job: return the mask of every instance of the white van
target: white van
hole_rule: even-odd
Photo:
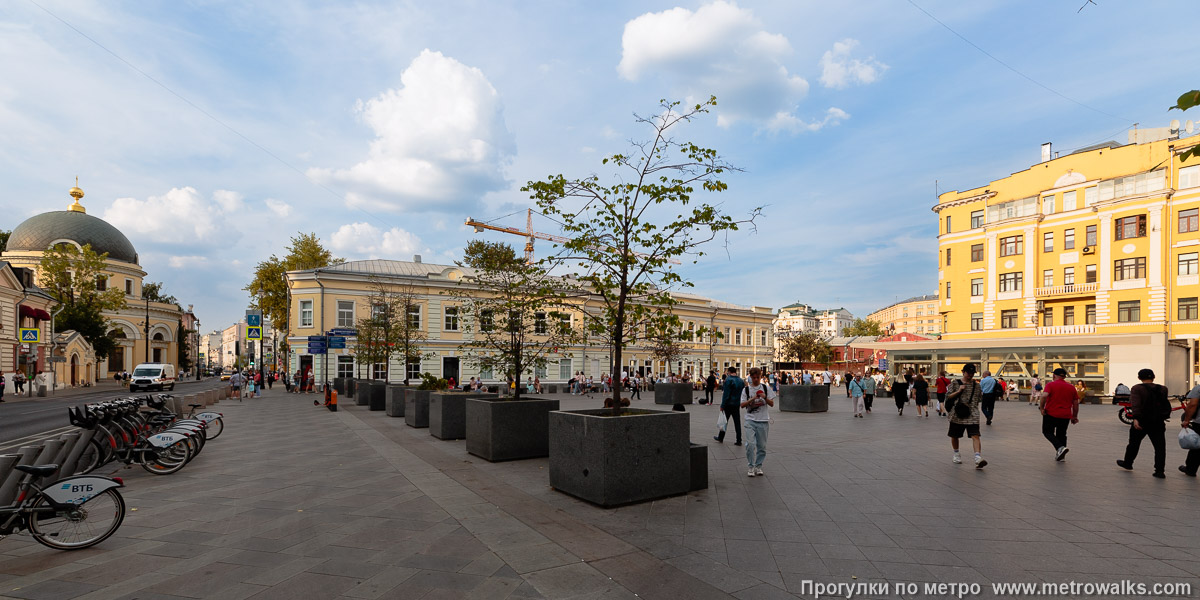
[[[132,372],[129,387],[129,391],[133,392],[141,390],[155,390],[160,391],[173,390],[176,382],[176,372],[174,364],[158,363],[144,363],[136,366]]]

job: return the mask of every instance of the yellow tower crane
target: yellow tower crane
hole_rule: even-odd
[[[534,257],[534,239],[540,239],[560,243],[568,243],[571,238],[535,231],[533,230],[532,221],[532,209],[527,209],[527,228],[523,231],[516,228],[499,226],[477,221],[472,218],[466,220],[465,224],[474,228],[475,232],[479,233],[485,230],[490,230],[526,237],[525,258],[527,263],[532,264]],[[671,264],[682,264],[676,259],[667,259]],[[647,256],[642,253],[634,253],[640,256]]]

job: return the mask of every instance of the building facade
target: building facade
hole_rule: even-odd
[[[1200,158],[1182,164],[1178,154],[1200,143],[1200,137],[1155,139],[1142,136],[1141,142],[1121,145],[1111,142],[1052,159],[1046,151],[1040,163],[976,189],[944,193],[934,208],[939,224],[938,277],[943,344],[912,358],[914,362],[951,364],[970,357],[1009,371],[1016,378],[1043,376],[1058,365],[1098,392],[1107,393],[1119,382],[1134,384],[1138,368],[1152,367],[1173,392],[1186,389],[1197,369],[1197,339],[1200,333]]]
[[[290,296],[288,372],[312,370],[317,382],[339,376],[372,377],[375,369],[355,362],[355,339],[349,336],[346,349],[330,349],[324,354],[310,352],[308,338],[336,329],[351,329],[369,313],[374,282],[417,289],[420,309],[414,315],[427,337],[421,350],[429,355],[420,364],[406,365],[395,361],[385,367],[387,379],[395,381],[425,373],[460,380],[481,376],[486,381],[499,381],[505,374],[482,372],[465,358],[463,344],[473,339],[468,327],[460,318],[456,302],[451,295],[470,271],[456,266],[389,260],[364,260],[287,274]],[[772,327],[776,314],[772,308],[739,306],[686,293],[672,293],[679,302],[673,309],[687,331],[698,332],[683,344],[686,353],[674,366],[653,359],[647,346],[634,344],[623,351],[623,366],[635,373],[689,372],[695,375],[726,367],[770,366],[775,358]],[[612,369],[612,354],[607,346],[582,344],[562,348],[550,358],[548,367],[535,372],[543,381],[566,381],[579,371],[596,378]],[[594,311],[598,306],[597,298],[584,298],[570,316],[573,327],[581,323],[582,311]],[[721,336],[698,333],[702,330],[721,332]]]
[[[874,312],[867,316],[867,319],[879,323],[888,334],[911,333],[926,337],[935,337],[941,333],[942,317],[939,308],[939,299],[937,294],[911,297]]]
[[[823,337],[830,337],[841,336],[844,329],[853,323],[854,317],[849,311],[843,308],[829,309],[815,309],[809,305],[801,303],[794,303],[780,309],[774,327],[776,331],[793,332],[813,332]]]

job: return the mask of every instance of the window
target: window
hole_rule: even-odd
[[[1096,324],[1096,306],[1093,304],[1085,306],[1085,323],[1093,325]]]
[[[1043,287],[1052,287],[1054,284],[1054,273],[1053,269],[1048,269],[1043,271]]]
[[[1129,196],[1154,192],[1164,189],[1165,183],[1165,169],[1160,169],[1153,171],[1101,182],[1098,187],[1100,201]]]
[[[1064,267],[1063,274],[1063,285],[1067,286],[1071,286],[1075,284],[1075,267]]]
[[[1073,228],[1065,230],[1064,235],[1064,239],[1063,246],[1064,250],[1070,250],[1075,248],[1075,231]]]
[[[1023,272],[1016,272],[1012,273],[1000,274],[998,291],[1001,292],[1020,291],[1022,289],[1023,277]]]
[[[742,329],[739,328],[735,330],[735,345],[742,345]]]
[[[1140,322],[1140,300],[1134,301],[1122,301],[1118,302],[1118,322]]]
[[[1052,252],[1054,249],[1054,236],[1053,232],[1045,232],[1044,235],[1043,252]]]
[[[1098,200],[1097,186],[1093,186],[1085,189],[1084,192],[1084,206],[1087,207],[1091,206]]]
[[[1129,239],[1146,236],[1146,215],[1134,215],[1128,217],[1120,218],[1115,221],[1115,232],[1117,240]]]
[[[1023,253],[1023,236],[1011,236],[1000,239],[1000,256],[1019,255]]]
[[[1178,258],[1178,275],[1195,275],[1199,273],[1198,268],[1198,253],[1194,252],[1190,253],[1180,254]]]
[[[125,295],[133,295],[133,280],[129,279],[125,279]]]
[[[1054,327],[1054,309],[1051,307],[1046,307],[1043,312],[1042,325],[1045,327]]]
[[[96,291],[106,291],[107,289],[108,280],[107,276],[101,275],[96,277]]]
[[[386,363],[379,362],[372,365],[371,374],[371,378],[378,380],[387,378],[387,367]]]
[[[947,282],[945,288],[945,298],[948,300],[952,299],[951,298],[951,282]],[[920,314],[918,311],[918,315]]]
[[[1200,164],[1179,169],[1179,182],[1178,189],[1182,189],[1200,186]]]
[[[534,316],[534,333],[539,335],[548,333],[547,332],[546,312],[537,312]]]
[[[408,326],[411,329],[421,330],[421,305],[409,305],[407,310]]]
[[[1191,297],[1187,298],[1178,298],[1178,320],[1195,320],[1200,319],[1200,305],[1197,297]]]
[[[945,233],[949,234],[950,232],[951,234],[951,215],[950,217],[949,215],[945,217]]]
[[[454,306],[443,307],[444,317],[444,330],[449,331],[459,331],[459,308]]]
[[[561,332],[565,332],[570,330],[571,326],[571,315],[568,313],[563,313],[555,313],[558,319],[559,327]]]
[[[1097,234],[1097,226],[1093,225],[1086,226],[1085,242],[1085,246],[1094,248],[1096,246]]]
[[[571,358],[560,358],[559,363],[560,372],[559,375],[559,379],[568,380],[573,376],[573,362]]]
[[[1063,325],[1071,326],[1075,324],[1074,319],[1074,306],[1067,306],[1063,308]]]
[[[336,372],[338,377],[349,378],[354,377],[354,357],[342,355],[337,357]]]
[[[482,380],[489,380],[493,379],[493,372],[492,367],[488,366],[481,366],[480,371],[479,378]],[[418,369],[418,378],[419,376],[419,367]]]
[[[158,348],[153,348],[153,357],[152,362],[157,363],[162,363],[162,349]]]
[[[300,327],[305,328],[313,328],[313,300],[302,300],[299,302],[300,312]]]
[[[983,313],[972,313],[970,317],[970,331],[981,331],[983,328]]]
[[[337,326],[345,328],[354,327],[354,302],[339,300],[337,303]]]
[[[731,331],[729,327],[725,327],[724,329],[723,338],[726,344],[730,343],[731,337]]]
[[[1096,265],[1085,265],[1085,283],[1096,283],[1097,279],[1097,274]]]
[[[1063,202],[1062,211],[1072,211],[1076,209],[1077,202],[1076,201],[1077,195],[1076,191],[1063,192]]]
[[[387,305],[380,303],[373,303],[371,307],[371,318],[376,319],[383,319],[387,318]]]
[[[983,278],[971,279],[971,296],[975,297],[982,296],[984,292],[983,285]]]
[[[982,228],[984,224],[984,210],[978,210],[972,212],[970,216],[971,225],[970,225],[972,229]]]
[[[765,347],[768,343],[768,335],[765,329],[760,332],[760,345]]]
[[[1193,208],[1179,211],[1178,233],[1184,233],[1194,232],[1200,229],[1200,209]]]
[[[480,331],[485,332],[489,332],[493,330],[494,326],[494,318],[492,310],[484,310],[480,312],[479,323]]]
[[[418,361],[411,361],[406,363],[406,378],[410,380],[417,380],[421,379],[421,363]],[[491,380],[490,368],[487,373],[487,378]],[[481,371],[481,378],[483,374]]]
[[[1004,329],[1017,328],[1017,318],[1018,310],[1003,310],[1001,313],[1001,328]]]
[[[992,223],[1005,219],[1034,215],[1037,210],[1037,197],[1027,198],[994,205],[988,207],[987,222]]]
[[[1142,257],[1138,258],[1122,259],[1114,261],[1114,279],[1118,281],[1145,278],[1146,259]]]
[[[1050,195],[1043,197],[1042,202],[1042,210],[1043,214],[1049,215],[1055,212],[1055,195]]]
[[[946,248],[945,255],[945,261],[946,266],[950,266],[951,264],[951,248]]]
[[[979,262],[984,260],[984,244],[975,244],[971,246],[971,262]]]

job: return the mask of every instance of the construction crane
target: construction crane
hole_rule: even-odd
[[[533,230],[532,219],[532,209],[527,209],[527,222],[525,231],[511,227],[505,227],[477,221],[472,218],[466,220],[465,224],[474,228],[475,232],[479,233],[485,230],[489,230],[521,236],[526,238],[525,257],[527,263],[532,264],[534,260],[534,240],[539,239],[559,243],[568,243],[571,238],[535,231]],[[671,264],[682,264],[676,259],[667,259]],[[642,253],[634,253],[639,256],[647,256]]]

